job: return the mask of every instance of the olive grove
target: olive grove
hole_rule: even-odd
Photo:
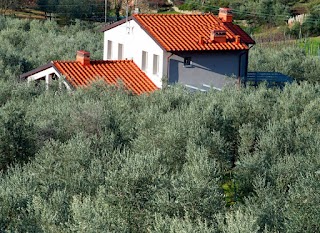
[[[133,96],[121,90],[106,87],[100,83],[91,88],[68,93],[49,91],[1,80],[0,143],[0,231],[5,232],[57,232],[103,232],[107,231],[122,232],[316,232],[320,230],[319,193],[320,165],[319,102],[320,86],[306,83],[299,85],[295,84],[286,87],[281,91],[261,87],[257,89],[230,89],[219,92],[212,90],[206,93],[190,93],[179,86],[155,92],[149,95]]]
[[[263,85],[257,88],[231,88],[220,91],[197,92],[191,93],[178,85],[140,96],[135,96],[120,88],[108,87],[99,81],[89,88],[79,89],[73,92],[59,91],[58,84],[53,82],[48,92],[43,85],[35,86],[15,81],[20,73],[55,59],[74,59],[74,52],[78,49],[89,49],[98,60],[102,55],[102,34],[81,23],[62,28],[52,22],[25,21],[0,19],[0,111],[0,232],[222,232],[320,232],[320,185],[320,86],[315,78],[305,82],[297,76],[298,83],[286,86],[282,90],[267,88]],[[256,59],[264,53],[254,52],[252,58]],[[266,60],[264,67],[276,60]],[[302,72],[303,80],[308,80],[308,76]],[[259,65],[251,60],[253,67]]]

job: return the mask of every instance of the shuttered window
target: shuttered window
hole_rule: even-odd
[[[148,53],[146,51],[142,51],[142,64],[141,69],[144,71],[146,71],[148,66]]]
[[[123,44],[120,44],[119,42],[118,47],[118,60],[122,60],[123,58]]]
[[[112,59],[112,41],[108,40],[107,45],[107,59]]]
[[[159,70],[159,56],[155,54],[153,56],[153,74],[158,74]]]

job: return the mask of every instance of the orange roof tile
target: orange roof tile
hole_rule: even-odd
[[[74,61],[54,61],[52,62],[55,67],[61,74],[65,76],[68,82],[75,87],[86,86],[90,85],[94,81],[102,77],[108,84],[117,84],[118,81],[121,80],[126,88],[133,91],[133,93],[137,94],[141,94],[146,92],[150,92],[154,91],[158,89],[154,83],[148,78],[144,72],[140,70],[136,64],[131,60],[125,60],[107,61],[100,60],[96,61],[91,61],[89,65],[82,66],[80,62]]]
[[[231,30],[233,34],[238,35],[240,36],[242,41],[247,44],[255,44],[255,42],[246,32],[241,29],[241,27],[232,23],[227,23],[227,22],[223,24]]]
[[[128,19],[133,19],[164,49],[167,51],[183,51],[228,50],[244,50],[248,49],[248,44],[255,44],[254,40],[238,26],[231,23],[224,23],[216,16],[212,14],[135,14]],[[212,42],[210,39],[210,33],[214,30],[226,30],[226,42],[221,43],[217,42]],[[120,22],[105,26],[102,31],[108,30],[125,22],[126,21]],[[241,43],[236,43],[236,35],[240,36]],[[203,39],[199,44],[199,38],[202,37]]]

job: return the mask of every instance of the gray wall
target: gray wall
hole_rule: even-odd
[[[200,88],[202,87],[202,84],[207,84],[217,88],[221,88],[226,85],[234,85],[237,81],[237,76],[243,77],[246,75],[247,69],[247,59],[248,51],[237,51],[209,52],[203,51],[205,52],[186,52],[176,53],[170,58],[169,67],[169,83],[179,83],[186,84]],[[184,57],[191,57],[192,63],[191,67],[184,67]],[[235,76],[235,78],[230,78],[230,76]]]

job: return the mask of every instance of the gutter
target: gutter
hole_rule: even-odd
[[[29,76],[30,76],[37,73],[47,69],[53,67],[53,63],[51,62],[50,62],[46,64],[27,72],[22,74],[19,76],[20,80],[21,81],[22,81]]]
[[[249,47],[249,49],[244,51],[240,53],[239,58],[239,62],[238,77],[238,84],[240,89],[241,79],[240,75],[241,73],[241,57],[246,54],[247,54],[246,60],[246,64],[247,64],[245,68],[246,69],[245,72],[246,77],[248,72],[248,67],[249,51],[254,45],[255,44],[251,44]]]
[[[169,66],[170,58],[175,54],[171,53],[172,54],[168,56],[167,59],[167,79],[169,83]]]
[[[240,89],[241,85],[241,67],[242,61],[241,63],[242,59],[241,60],[242,56],[248,54],[248,51],[250,50],[244,50],[246,51],[242,51],[239,56],[238,72],[238,86]],[[248,63],[247,61],[246,70],[245,72],[247,72],[247,69]],[[246,60],[248,60],[247,58]]]

